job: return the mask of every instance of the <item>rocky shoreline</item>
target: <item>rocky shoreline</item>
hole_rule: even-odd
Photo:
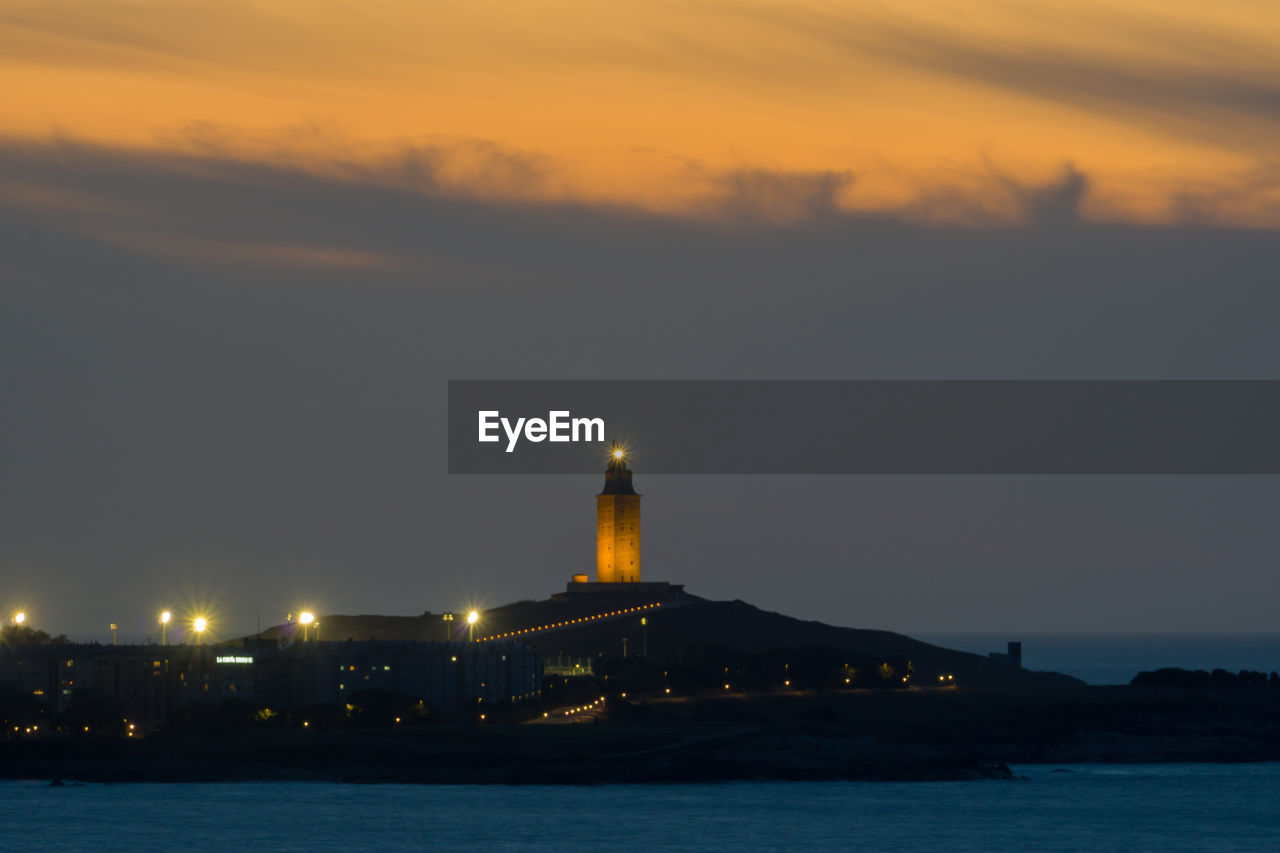
[[[1032,764],[1280,761],[1280,691],[1118,687],[1086,687],[1041,691],[904,691],[615,702],[598,723],[534,725],[296,728],[155,735],[141,740],[75,738],[7,741],[0,745],[0,775],[9,778],[40,778],[106,782],[237,781],[299,780],[365,783],[486,784],[557,784],[664,783],[748,780],[848,780],[915,781],[1013,779],[1009,764]]]

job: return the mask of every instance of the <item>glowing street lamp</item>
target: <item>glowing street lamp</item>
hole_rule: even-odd
[[[193,621],[192,626],[197,635],[198,642],[203,642],[203,633],[208,629],[208,620],[202,616],[198,616]]]
[[[116,636],[118,628],[118,624],[113,622],[109,624],[109,628],[112,634],[112,644],[114,647],[117,643],[116,640]]]
[[[167,624],[172,620],[172,613],[167,610],[160,613],[159,618],[162,634],[162,645],[167,645]]]
[[[309,611],[304,611],[299,614],[299,623],[304,627],[304,642],[308,641],[309,637],[309,629],[311,625],[315,620],[314,614]]]
[[[480,617],[479,611],[472,610],[467,614],[467,618],[469,638],[469,642],[474,640],[474,627]]]
[[[18,625],[24,624],[27,618],[25,612],[19,611],[13,615],[13,624]]]
[[[640,621],[642,628],[642,657],[647,658],[647,617],[642,616]]]

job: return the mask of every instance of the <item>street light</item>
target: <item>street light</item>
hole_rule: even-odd
[[[13,619],[13,623],[16,625],[23,625],[27,618],[25,612],[19,611],[14,614]]]
[[[304,611],[299,614],[299,623],[304,627],[304,642],[308,641],[309,637],[309,630],[310,626],[315,620],[314,614],[309,611]]]
[[[208,622],[206,618],[202,616],[198,616],[193,621],[192,626],[197,635],[198,642],[203,642],[203,637],[202,636],[208,626]]]
[[[116,635],[118,627],[118,624],[113,622],[109,624],[109,628],[112,634],[112,645],[114,646],[117,644],[116,639]]]
[[[642,657],[647,658],[647,617],[642,617],[640,621],[642,628]]]
[[[167,610],[160,612],[159,618],[162,634],[162,645],[167,645],[167,624],[172,620],[172,613]]]
[[[441,617],[444,628],[445,641],[449,641],[451,637],[451,624],[455,619],[455,614],[452,612],[444,612]]]
[[[467,614],[467,618],[469,637],[469,642],[474,642],[474,625],[478,622],[480,615],[478,611],[472,610]]]

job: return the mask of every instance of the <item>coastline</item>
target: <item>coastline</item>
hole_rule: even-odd
[[[594,723],[527,725],[286,728],[161,733],[138,741],[107,737],[10,740],[0,745],[0,777],[98,782],[311,781],[370,783],[556,785],[782,780],[938,781],[1015,778],[1009,765],[1106,763],[1249,762],[1280,761],[1280,692],[1269,688],[1197,689],[1166,687],[1072,687],[1038,691],[932,690],[764,694],[611,702],[606,716]]]

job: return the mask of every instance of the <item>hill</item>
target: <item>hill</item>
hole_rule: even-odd
[[[972,687],[1056,686],[1081,683],[1069,676],[1021,669],[978,655],[939,647],[890,631],[840,627],[766,611],[742,601],[713,601],[686,594],[662,596],[643,591],[586,595],[559,595],[543,601],[522,601],[483,611],[474,633],[477,640],[518,638],[538,648],[549,664],[558,660],[622,656],[625,637],[628,655],[660,660],[693,648],[716,647],[746,653],[820,647],[837,649],[861,660],[900,658],[913,664],[915,684],[934,684],[940,675],[953,675],[956,684]],[[427,612],[417,617],[369,615],[326,615],[319,618],[324,640],[442,641],[467,639],[466,614],[458,614],[453,621],[445,621],[440,613]],[[287,623],[264,631],[262,636],[292,638],[298,627]]]

